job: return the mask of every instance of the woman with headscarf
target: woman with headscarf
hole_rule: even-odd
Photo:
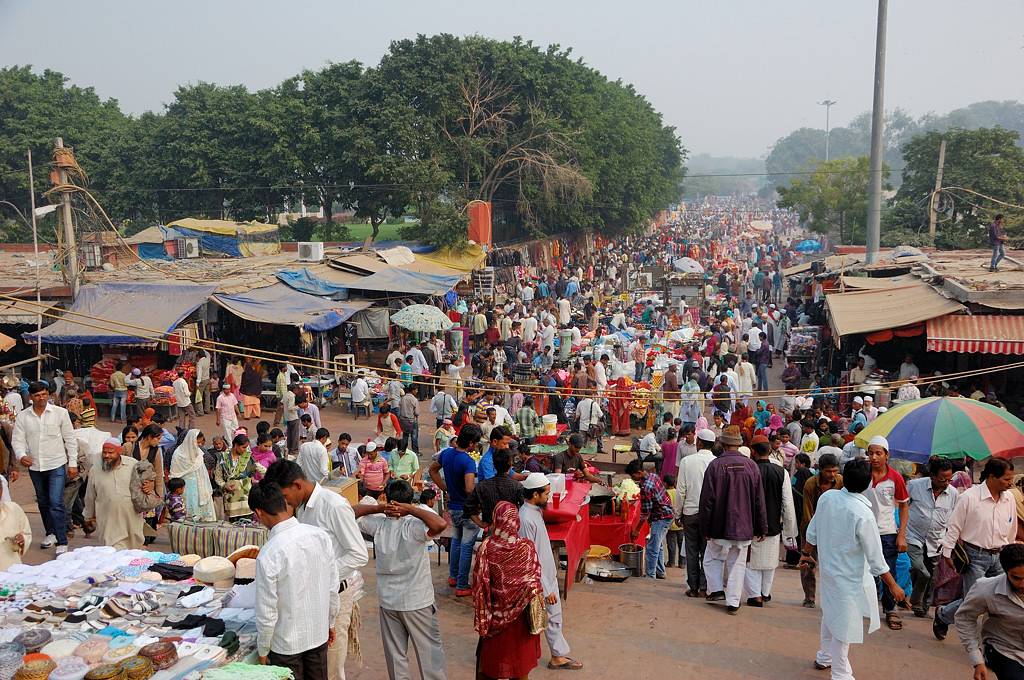
[[[170,477],[182,479],[185,483],[184,496],[187,518],[203,522],[211,522],[216,520],[216,515],[212,492],[212,487],[205,463],[203,447],[206,438],[197,428],[188,431],[182,443],[173,453],[170,466]]]
[[[474,626],[480,637],[477,650],[478,678],[525,678],[536,665],[541,653],[539,634],[531,634],[527,613],[531,600],[542,595],[540,564],[533,541],[519,537],[520,522],[517,508],[511,503],[502,500],[494,507],[492,532],[480,545],[473,571]]]
[[[137,427],[144,428],[153,422],[152,420],[156,413],[155,409],[151,407],[146,407],[143,412],[142,415],[137,424]]]
[[[771,416],[771,411],[768,410],[766,401],[762,400],[758,400],[756,403],[756,409],[753,415],[758,429],[768,427]]]

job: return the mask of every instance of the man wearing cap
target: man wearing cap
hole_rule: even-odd
[[[522,483],[524,501],[519,510],[520,524],[519,536],[529,539],[534,543],[541,567],[541,582],[548,617],[545,635],[551,655],[548,667],[552,669],[562,669],[577,670],[582,669],[583,664],[569,656],[570,648],[563,634],[563,618],[558,585],[558,574],[543,514],[549,498],[550,486],[547,476],[537,471],[528,475]]]
[[[868,423],[872,423],[879,414],[879,409],[874,406],[873,396],[869,395],[865,395],[863,398],[863,407],[862,411]]]
[[[743,444],[739,426],[727,426],[719,440],[726,448],[722,455],[710,463],[705,473],[700,495],[699,518],[702,535],[707,539],[704,562],[709,592],[706,599],[710,602],[724,600],[731,615],[739,610],[748,550],[753,539],[765,537],[768,529],[764,494],[760,472],[756,464],[736,449]],[[728,569],[728,593],[724,589],[725,573]]]
[[[782,465],[770,461],[771,445],[767,437],[757,434],[751,441],[752,457],[760,471],[764,494],[768,531],[764,540],[750,544],[750,559],[745,576],[746,603],[750,606],[761,607],[771,599],[771,590],[779,560],[780,542],[795,551],[798,529],[789,475]]]
[[[143,522],[142,515],[134,509],[130,490],[137,462],[132,456],[122,456],[122,446],[117,439],[109,438],[102,444],[101,465],[92,467],[85,499],[85,527],[87,531],[97,530],[99,540],[105,545],[118,549],[141,549],[144,545]],[[144,493],[153,492],[154,481],[142,482]]]
[[[889,465],[889,443],[885,437],[877,435],[868,442],[867,455],[871,471],[871,485],[864,495],[870,500],[876,519],[884,558],[889,567],[890,572],[895,573],[898,554],[907,551],[907,525],[909,517],[909,496],[903,476]],[[902,622],[895,610],[895,601],[888,591],[882,590],[882,604],[887,626],[892,630],[902,630]],[[898,508],[899,522],[898,527],[895,517]]]
[[[711,450],[717,437],[710,429],[704,428],[696,433],[697,453],[687,456],[681,460],[677,479],[674,512],[684,531],[687,579],[688,589],[685,596],[693,598],[707,596],[707,583],[703,566],[706,541],[700,530],[699,507],[702,486],[706,469],[715,458]]]
[[[851,408],[851,419],[850,428],[859,423],[866,427],[867,423],[868,423],[867,416],[863,409],[864,403],[864,398],[858,395],[853,398]]]
[[[679,413],[679,417],[684,427],[688,425],[695,426],[702,413],[701,387],[696,375],[700,372],[699,362],[693,361],[689,372],[680,392],[681,402]]]
[[[238,427],[238,401],[231,389],[231,385],[224,381],[221,385],[220,393],[217,397],[215,403],[215,425],[223,427],[225,439],[230,442],[233,438],[234,432]]]
[[[369,440],[365,445],[366,456],[360,459],[358,469],[355,475],[361,482],[362,489],[360,495],[371,495],[376,498],[383,492],[391,473],[387,460],[378,453],[378,446],[374,440]]]

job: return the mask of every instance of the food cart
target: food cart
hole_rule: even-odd
[[[821,326],[794,326],[790,333],[786,354],[787,360],[793,360],[802,370],[805,376],[812,374],[817,370],[821,336]]]

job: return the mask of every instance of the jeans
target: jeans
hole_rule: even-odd
[[[634,378],[635,382],[641,382],[644,374],[645,366],[644,362],[637,362],[635,369],[635,374]]]
[[[927,610],[930,605],[930,598],[932,587],[932,575],[937,565],[938,556],[927,556],[923,547],[910,544],[908,548],[908,555],[911,561],[912,592],[910,602],[913,609],[918,610]]]
[[[975,548],[966,544],[964,547],[970,559],[970,563],[967,569],[963,574],[963,592],[966,597],[975,582],[984,577],[990,577],[999,575],[1003,573],[999,560],[999,555]],[[949,625],[953,624],[956,612],[963,600],[961,599],[949,603],[937,609],[937,618],[943,623]]]
[[[650,521],[650,533],[645,549],[645,577],[665,576],[664,545],[665,537],[672,520],[668,519]]]
[[[699,514],[683,515],[683,526],[687,581],[688,589],[694,591],[707,591],[707,584],[703,565],[706,542],[700,533]]]
[[[666,535],[667,549],[668,558],[667,559],[667,566],[671,567],[676,566],[682,567],[685,563],[685,555],[683,551],[684,535],[681,529],[669,530]]]
[[[762,391],[768,390],[768,379],[767,370],[768,366],[766,362],[757,363],[757,390]]]
[[[880,535],[883,555],[890,572],[895,579],[896,570],[896,564],[899,553],[896,546],[897,534]],[[894,611],[896,606],[895,601],[888,587],[882,586],[882,608],[884,613],[890,613]],[[876,578],[875,580],[877,588],[880,579]]]
[[[127,391],[112,391],[111,410],[111,421],[124,421],[127,417],[126,413],[127,405]],[[118,410],[120,406],[120,418],[118,418]]]
[[[464,516],[462,508],[450,510],[453,532],[450,545],[449,578],[456,578],[456,588],[462,590],[469,589],[469,579],[475,544],[479,529],[469,516]]]
[[[1024,666],[1016,660],[1008,658],[993,648],[991,644],[985,643],[983,648],[983,652],[985,664],[992,673],[996,676],[997,680],[1024,680]]]
[[[43,522],[45,533],[56,537],[58,545],[67,545],[67,515],[64,503],[64,490],[67,471],[65,465],[51,470],[45,471],[30,470],[29,474],[34,487],[37,505]]]
[[[1000,261],[1005,257],[1004,243],[1001,240],[992,246],[992,254],[990,266],[991,269],[995,269]]]

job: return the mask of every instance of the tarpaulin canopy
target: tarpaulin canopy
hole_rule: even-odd
[[[157,341],[156,336],[163,336],[175,329],[180,322],[206,302],[216,285],[176,283],[170,284],[131,282],[111,282],[84,285],[69,311],[83,316],[67,316],[46,327],[38,334],[42,342],[54,344],[143,344]],[[26,341],[37,341],[37,332],[23,334]]]
[[[929,286],[910,285],[906,287],[831,294],[826,295],[826,305],[833,330],[834,339],[838,347],[842,336],[893,329],[918,323],[949,314],[963,311],[963,306],[944,297]]]
[[[456,286],[463,277],[459,275],[447,275],[410,271],[394,267],[383,270],[352,283],[350,288],[368,291],[392,292],[402,294],[433,295],[443,295]]]
[[[37,305],[33,298],[32,300],[6,300],[0,301],[0,324],[36,324],[39,314],[50,314],[58,303],[52,300],[41,300],[41,306]],[[48,322],[51,317],[44,317]]]
[[[998,315],[948,315],[929,320],[927,326],[927,351],[1013,355],[1024,354],[1024,316]]]
[[[349,319],[353,314],[371,305],[371,301],[360,301],[338,302],[300,292],[280,282],[272,285],[233,295],[219,294],[211,296],[214,301],[232,313],[244,319],[260,323],[300,326],[307,330],[316,331],[329,330]]]
[[[234,257],[247,257],[280,253],[279,230],[278,225],[255,223],[245,223],[222,220],[202,220],[191,218],[186,218],[169,223],[182,237],[192,237],[200,239],[200,252],[219,254]]]
[[[486,258],[486,254],[480,246],[475,244],[470,244],[461,249],[443,248],[430,253],[416,255],[417,261],[427,261],[466,273],[482,265]]]
[[[296,270],[286,270],[277,272],[277,277],[284,283],[295,290],[312,295],[329,297],[333,300],[343,300],[348,298],[348,288],[317,277],[307,267]]]

